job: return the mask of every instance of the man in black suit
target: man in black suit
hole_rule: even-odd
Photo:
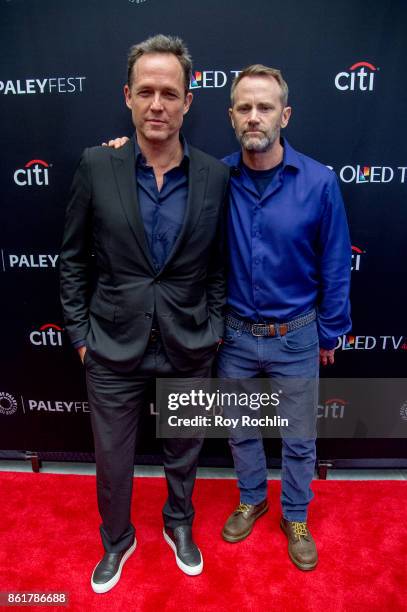
[[[154,377],[207,377],[223,331],[222,311],[225,295],[221,247],[222,210],[228,181],[228,171],[220,162],[190,146],[180,134],[183,118],[192,103],[192,95],[188,90],[191,72],[191,60],[181,39],[158,35],[131,48],[128,63],[128,81],[124,89],[126,104],[131,111],[136,136],[119,150],[100,147],[85,150],[74,178],[67,210],[61,257],[61,296],[68,333],[85,366],[96,456],[98,505],[102,519],[101,534],[105,555],[93,571],[91,585],[96,593],[106,592],[118,582],[123,565],[136,546],[135,531],[130,518],[134,457],[137,423],[147,384]],[[168,487],[168,498],[163,509],[164,538],[174,551],[178,566],[189,575],[199,574],[203,568],[202,556],[192,537],[193,508],[192,495],[202,439],[164,439],[164,464]],[[90,272],[92,251],[96,266],[96,283],[91,283]]]

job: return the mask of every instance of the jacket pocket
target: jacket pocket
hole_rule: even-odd
[[[99,317],[113,322],[115,319],[117,307],[109,302],[98,300],[94,300],[91,304],[89,309],[91,313]]]

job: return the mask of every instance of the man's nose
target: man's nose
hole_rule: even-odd
[[[154,96],[154,97],[151,103],[151,108],[152,110],[157,112],[162,110],[163,108],[162,102],[161,99],[160,94],[157,92]]]
[[[257,123],[258,121],[258,115],[257,110],[258,109],[254,108],[250,111],[249,117],[248,119],[249,123]]]

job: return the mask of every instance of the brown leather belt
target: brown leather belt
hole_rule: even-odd
[[[276,336],[279,332],[280,336],[285,336],[288,332],[302,327],[310,323],[316,319],[316,312],[315,310],[283,323],[256,323],[239,318],[231,313],[227,313],[225,317],[225,324],[234,329],[248,332],[257,337],[267,336],[272,337]]]

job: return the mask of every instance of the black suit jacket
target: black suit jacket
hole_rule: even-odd
[[[229,171],[222,163],[190,146],[188,197],[183,227],[163,268],[158,274],[154,270],[139,208],[136,185],[134,140],[117,150],[105,147],[85,149],[74,177],[67,211],[60,263],[61,283],[61,297],[67,330],[72,342],[85,340],[89,351],[99,362],[117,371],[130,371],[138,366],[146,349],[155,312],[167,354],[174,368],[185,372],[210,359],[215,352],[218,340],[223,334],[222,310],[225,300],[225,288],[223,246],[223,207],[225,202]],[[96,281],[91,283],[91,268],[96,267]]]

